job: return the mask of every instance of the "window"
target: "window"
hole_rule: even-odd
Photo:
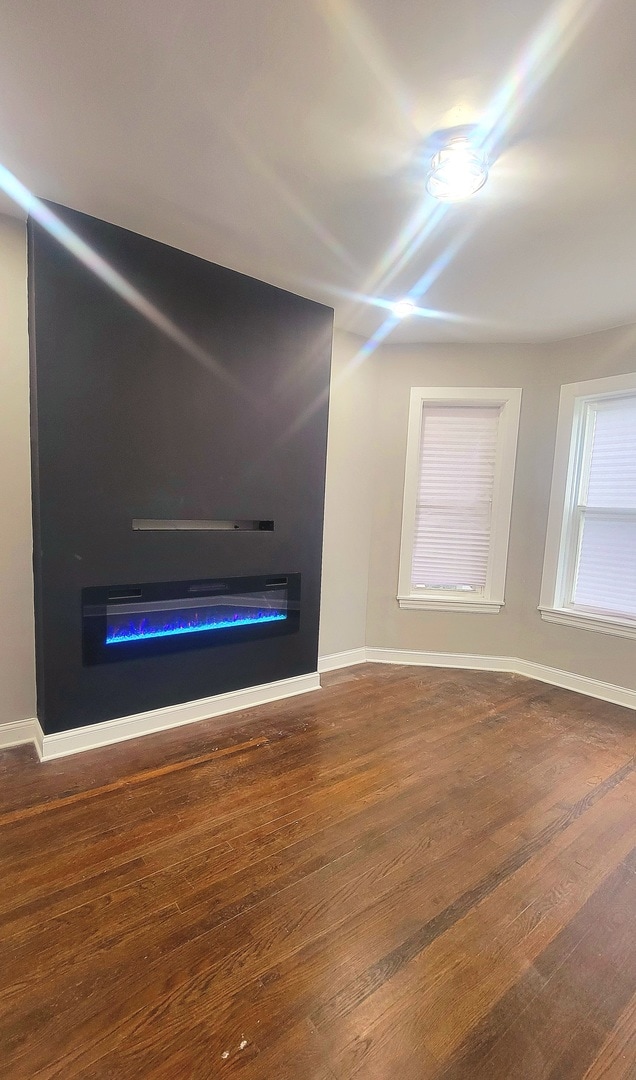
[[[544,619],[623,636],[636,637],[636,374],[562,386],[540,609]]]
[[[400,607],[490,613],[497,613],[503,604],[508,542],[521,390],[494,388],[412,388],[410,405],[398,593]]]

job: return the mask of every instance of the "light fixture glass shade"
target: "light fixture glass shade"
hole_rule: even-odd
[[[416,309],[416,306],[414,302],[408,298],[405,298],[393,303],[392,308],[393,314],[398,318],[404,318],[414,313]]]
[[[465,199],[475,194],[485,183],[488,176],[488,163],[485,153],[474,146],[467,138],[453,139],[433,157],[426,183],[426,189],[432,196],[440,200],[449,201]]]

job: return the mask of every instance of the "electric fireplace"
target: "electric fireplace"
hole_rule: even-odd
[[[292,633],[298,630],[300,621],[300,573],[276,576],[242,577],[85,588],[82,592],[83,646],[84,664],[89,665],[257,639]]]

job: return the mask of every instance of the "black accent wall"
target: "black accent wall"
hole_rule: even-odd
[[[99,220],[51,204],[51,210],[95,255],[100,273],[116,272],[111,284],[33,219],[28,221],[38,716],[46,734],[306,673],[316,670],[332,312],[328,308]],[[82,664],[82,588],[213,577],[301,573],[301,621],[297,634],[89,667]],[[137,519],[261,519],[275,522],[273,531],[133,531],[132,520]]]

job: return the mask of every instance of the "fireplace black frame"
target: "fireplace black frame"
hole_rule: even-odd
[[[49,204],[49,211],[181,329],[178,339],[169,335],[92,271],[32,216],[28,221],[29,289],[37,715],[46,736],[316,673],[317,668],[325,470],[333,315],[329,308],[70,209]],[[197,648],[123,661],[83,664],[82,589],[115,584],[193,580],[224,576],[275,575],[290,571],[302,573],[302,609],[297,633]],[[132,522],[212,522],[214,529],[139,530]],[[274,530],[253,527],[261,521],[274,522]]]
[[[185,581],[157,582],[119,586],[87,587],[82,590],[82,616],[83,666],[160,656],[171,653],[289,635],[298,631],[300,622],[301,573],[290,574],[200,579]],[[224,628],[216,628],[171,636],[129,640],[107,643],[107,608],[113,609],[119,605],[151,603],[160,601],[201,599],[205,601],[228,592],[235,595],[270,591],[274,593],[286,590],[286,617],[280,621],[266,621]]]

